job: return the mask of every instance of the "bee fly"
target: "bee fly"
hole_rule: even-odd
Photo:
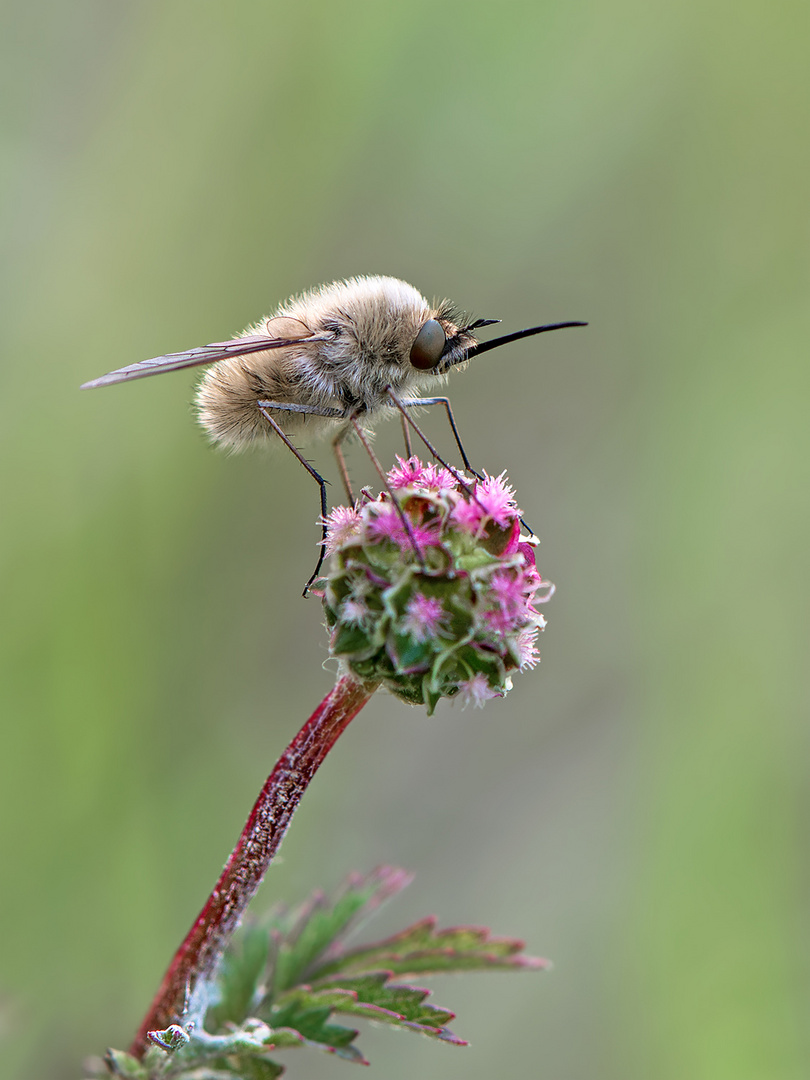
[[[437,459],[444,463],[407,412],[414,406],[440,405],[445,409],[464,467],[474,473],[459,437],[449,400],[444,396],[418,397],[414,392],[444,378],[450,370],[472,357],[513,341],[547,331],[586,324],[581,322],[565,322],[534,327],[480,343],[473,332],[500,320],[480,319],[469,322],[446,300],[433,307],[415,288],[401,280],[383,276],[364,276],[325,285],[291,299],[236,338],[131,364],[84,384],[83,389],[104,386],[188,367],[211,364],[197,387],[195,402],[198,419],[214,443],[237,450],[258,442],[282,440],[320,486],[322,521],[327,515],[326,482],[293,444],[292,438],[331,438],[338,467],[350,501],[354,499],[341,444],[353,429],[381,471],[364,432],[378,420],[400,412],[410,454],[409,424]],[[304,591],[305,595],[321,569],[324,548]]]

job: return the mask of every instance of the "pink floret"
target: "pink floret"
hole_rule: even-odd
[[[458,487],[458,483],[455,476],[447,468],[431,462],[424,470],[422,482],[426,488],[439,492],[452,491]]]
[[[505,472],[498,477],[492,477],[486,474],[484,480],[475,486],[475,497],[485,513],[498,525],[504,528],[521,514],[514,499],[514,488],[504,481]]]
[[[523,607],[525,598],[525,588],[523,575],[505,570],[495,571],[490,579],[490,588],[493,594],[502,606],[511,608],[516,606]]]
[[[454,522],[464,531],[472,535],[477,535],[485,519],[485,515],[482,509],[475,501],[462,498],[453,509],[451,516]]]
[[[428,486],[425,481],[426,470],[418,458],[413,456],[406,460],[397,455],[398,465],[391,469],[387,475],[388,483],[393,490],[416,486]]]
[[[503,633],[517,629],[538,615],[531,606],[536,583],[524,572],[512,569],[497,571],[490,578],[490,593],[496,606],[485,613],[484,619],[490,629]],[[535,577],[539,580],[539,576],[534,572]]]
[[[440,600],[434,597],[427,597],[417,592],[411,598],[406,606],[406,613],[402,625],[403,629],[418,642],[423,642],[436,635],[443,627],[447,620],[447,615]]]
[[[536,638],[539,627],[525,629],[518,636],[516,644],[520,670],[534,668],[540,660],[540,655],[536,643]]]
[[[331,554],[355,537],[362,539],[363,527],[361,515],[353,507],[339,506],[332,510],[325,520],[327,535],[324,542],[326,553]]]
[[[388,539],[402,548],[413,547],[413,540],[420,548],[440,543],[438,532],[441,524],[437,522],[427,527],[419,525],[411,520],[411,535],[407,533],[399,514],[393,505],[388,504],[368,522],[366,529],[367,535],[370,540],[376,541]]]
[[[492,689],[485,674],[479,672],[465,682],[460,684],[458,698],[465,708],[469,705],[481,709],[486,701],[499,696],[504,696],[500,692]]]
[[[492,521],[499,527],[505,529],[519,518],[520,512],[514,500],[514,489],[504,480],[505,472],[498,477],[492,477],[485,473],[485,479],[475,485],[473,497],[460,500],[453,511],[453,519],[462,529],[474,535],[478,534],[487,521]],[[510,539],[510,553],[517,548],[517,530]]]
[[[362,599],[350,597],[344,601],[341,610],[341,617],[345,622],[357,625],[361,625],[366,620],[370,613],[368,607]]]

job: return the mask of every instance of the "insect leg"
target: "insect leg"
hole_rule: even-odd
[[[390,386],[386,388],[386,394],[400,412],[403,418],[425,445],[435,460],[450,472],[456,480],[468,494],[472,494],[471,490],[458,471],[450,465],[441,457],[436,449],[406,410],[409,403],[418,404],[423,403],[423,399],[409,399],[405,401],[400,399]],[[475,476],[479,475],[472,470]],[[465,464],[467,459],[464,455]]]
[[[319,555],[315,569],[306,583],[302,595],[306,597],[312,584],[318,575],[325,557],[325,544],[327,536],[327,530],[326,519],[328,510],[326,488],[327,482],[310,464],[283,431],[276,420],[268,413],[268,407],[279,408],[284,406],[274,402],[265,402],[261,401],[257,403],[260,411],[272,428],[307,471],[319,485],[320,491],[322,534],[322,538]],[[315,411],[295,408],[288,411]],[[320,411],[317,415],[323,415]]]
[[[390,487],[385,473],[377,457],[373,451],[370,443],[355,417],[350,417],[350,423],[369,456],[399,516],[406,533],[409,538],[415,554],[422,570],[426,570],[424,559],[413,532],[411,524],[408,518]]]
[[[345,417],[345,412],[337,408],[304,405],[266,400],[256,402],[266,419],[271,420],[264,409],[272,408],[277,410],[339,419]]]
[[[391,401],[399,409],[401,414],[437,461],[450,472],[467,492],[475,499],[474,494],[457,471],[440,457],[434,447],[413,419],[406,411],[409,406],[415,406],[435,404],[442,404],[446,407],[448,417],[455,440],[465,466],[480,482],[485,478],[471,466],[460,439],[448,398],[440,398],[400,399],[389,386],[386,392]],[[524,519],[520,518],[521,523],[531,535],[536,535],[531,527]]]
[[[400,417],[407,459],[413,456],[413,451],[410,430],[405,416],[401,414]]]
[[[353,505],[355,501],[347,466],[343,451],[342,444],[348,434],[349,428],[345,427],[335,437],[332,442],[332,447],[344,487],[346,491],[349,503]]]
[[[401,403],[404,408],[416,406],[426,406],[438,404],[442,405],[445,409],[450,426],[459,452],[466,470],[470,472],[480,480],[481,476],[471,465],[461,440],[449,399],[437,396],[428,398],[416,398],[402,399]],[[405,427],[405,419],[403,415],[402,420]]]

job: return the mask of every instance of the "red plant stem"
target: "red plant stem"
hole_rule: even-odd
[[[163,1030],[182,1017],[184,1002],[200,980],[210,976],[220,959],[250,900],[254,895],[283,839],[293,814],[304,792],[335,741],[373,694],[378,684],[364,684],[344,674],[288,746],[265,783],[236,846],[231,854],[215,887],[168,968],[157,994],[130,1048],[130,1053],[140,1059],[150,1043],[146,1034],[152,1030]]]

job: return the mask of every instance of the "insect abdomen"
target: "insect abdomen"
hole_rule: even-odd
[[[302,384],[303,371],[300,359],[277,352],[224,361],[206,371],[198,387],[195,402],[198,419],[212,441],[236,450],[242,449],[255,440],[278,439],[259,407],[259,401],[274,401],[303,405],[311,403],[311,395]],[[314,419],[324,425],[324,420],[304,413],[281,410],[269,410],[285,432],[294,435],[309,427]]]

